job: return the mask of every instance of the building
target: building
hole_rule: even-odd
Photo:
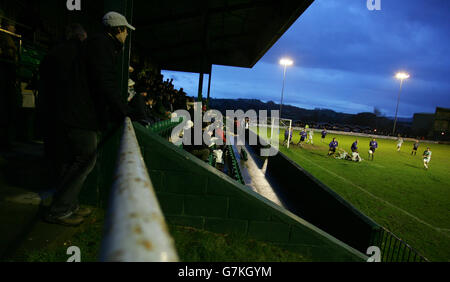
[[[428,113],[420,113],[414,114],[413,121],[412,130],[412,134],[417,137],[421,138],[422,137],[429,139],[438,140],[450,140],[450,134],[449,130],[450,122],[450,109],[446,108],[437,107],[434,114]]]
[[[413,136],[418,137],[423,137],[428,136],[430,129],[433,125],[434,118],[434,114],[428,113],[415,113],[413,117],[412,132]]]
[[[450,131],[450,108],[445,108],[437,107],[434,116],[434,120],[432,126],[432,128],[429,134],[433,139],[438,140],[450,140],[450,135],[449,137]]]

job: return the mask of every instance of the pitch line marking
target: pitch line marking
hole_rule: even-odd
[[[374,195],[368,191],[358,185],[357,185],[345,178],[325,168],[306,158],[302,156],[296,154],[296,155],[309,162],[315,165],[325,171],[339,178],[355,187],[371,196],[372,197],[400,211],[419,222],[441,233],[450,238],[450,235],[447,234],[442,231],[450,231],[450,229],[436,227],[420,219],[406,211],[390,203],[385,200]]]

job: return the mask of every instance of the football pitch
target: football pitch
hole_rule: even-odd
[[[431,261],[450,261],[450,146],[441,144],[421,143],[415,157],[411,155],[413,142],[405,141],[399,153],[396,140],[378,139],[378,148],[375,153],[373,161],[368,160],[369,142],[371,138],[333,134],[329,133],[323,142],[319,132],[314,132],[314,144],[305,144],[301,147],[291,144],[289,149],[282,145],[284,138],[284,130],[280,130],[280,146],[279,150],[337,193],[366,215],[370,217],[379,224],[395,234]],[[328,146],[334,136],[339,143],[339,148],[351,153],[351,144],[358,138],[358,150],[364,161],[358,163],[327,156]],[[432,150],[432,157],[427,171],[424,167],[422,155],[427,146]],[[300,139],[298,131],[294,131],[292,141],[296,144]]]

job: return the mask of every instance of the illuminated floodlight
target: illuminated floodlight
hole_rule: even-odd
[[[293,61],[291,59],[287,58],[283,58],[278,62],[281,63],[279,64],[284,66],[283,77],[283,84],[281,96],[280,107],[279,116],[281,119],[281,113],[283,101],[284,88],[285,82],[286,72],[287,66],[289,66],[293,65]]]
[[[407,73],[403,72],[398,72],[395,77],[398,79],[403,80],[403,79],[407,79],[411,76]]]
[[[394,125],[393,128],[392,135],[395,136],[395,131],[396,127],[398,110],[400,98],[400,94],[402,89],[403,82],[404,80],[409,78],[410,76],[408,73],[404,72],[398,72],[395,76],[396,78],[400,80],[400,88],[397,101],[397,105],[395,115]]]
[[[293,65],[293,61],[290,59],[286,58],[282,58],[279,63],[284,66],[289,66]]]

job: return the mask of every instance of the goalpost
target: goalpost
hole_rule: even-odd
[[[279,124],[279,129],[284,129],[285,131],[287,127],[288,130],[288,134],[287,147],[288,149],[291,141],[291,137],[292,121],[291,119],[285,119],[281,118],[275,119],[277,118],[272,118],[271,120],[271,124],[273,125],[278,123],[276,123],[278,120]],[[273,136],[273,131],[274,127],[272,125],[271,127],[271,136]],[[283,140],[283,144],[284,146],[284,142]],[[284,134],[284,131],[283,132]]]

